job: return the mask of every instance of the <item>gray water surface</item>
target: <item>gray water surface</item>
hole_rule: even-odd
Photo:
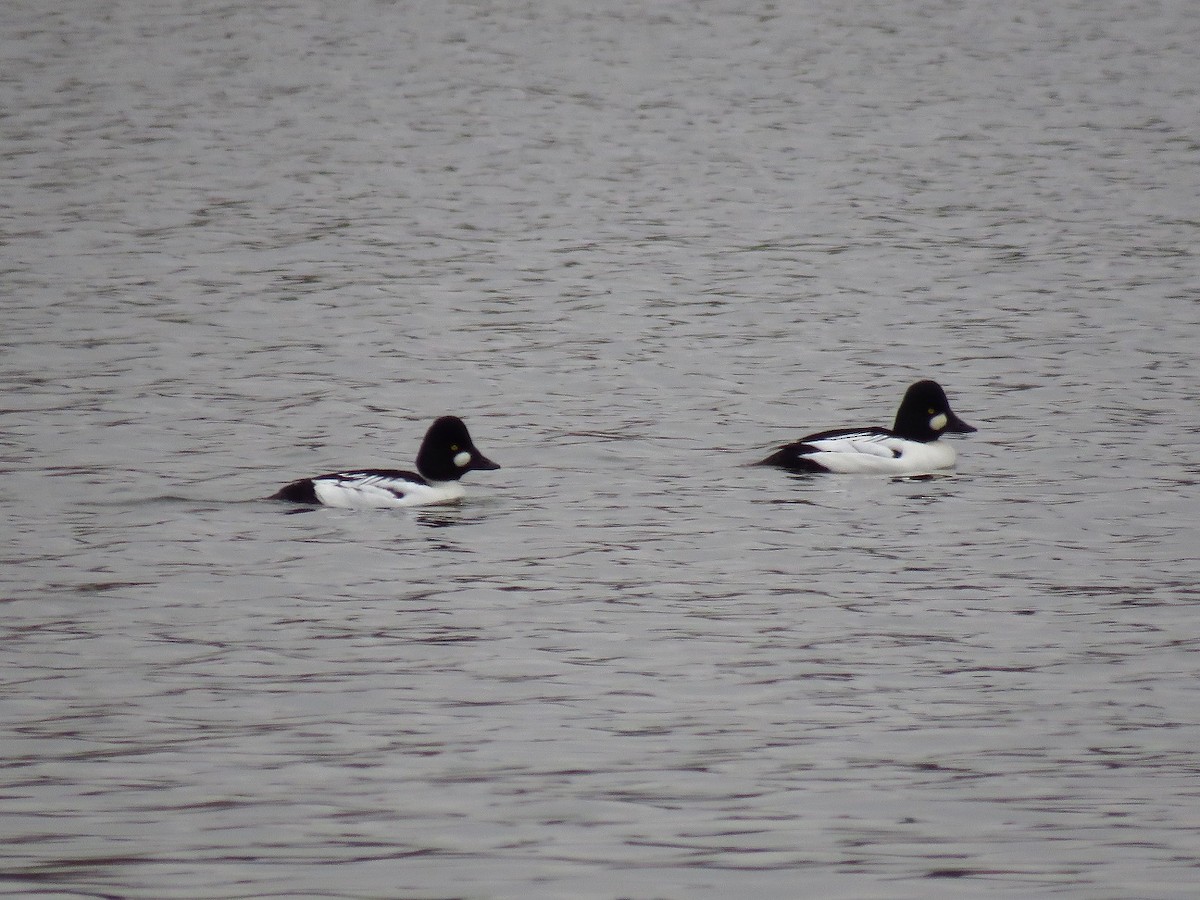
[[[1200,21],[1189,2],[843,3],[108,3],[15,1],[0,7],[0,224],[3,691],[0,695],[0,891],[18,896],[616,898],[1192,897],[1200,874],[1200,597],[1197,590],[1197,404]],[[977,434],[957,439],[958,473],[933,479],[799,478],[749,465],[776,445],[824,427],[889,423],[905,386],[936,377]],[[457,413],[501,471],[470,474],[461,505],[410,511],[293,510],[261,499],[294,478],[354,466],[409,467],[429,421]]]

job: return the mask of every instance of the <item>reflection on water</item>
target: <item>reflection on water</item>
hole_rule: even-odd
[[[346,4],[311,15],[281,1],[242,8],[5,6],[7,203],[3,349],[5,740],[3,840],[11,891],[138,896],[688,896],[957,897],[999,893],[1185,897],[1194,879],[1197,630],[1194,621],[1195,423],[1193,272],[1197,21],[1169,3],[938,9],[897,2],[822,9],[536,4],[512,10]],[[900,479],[793,476],[748,465],[773,446],[831,424],[874,420],[919,376],[948,383],[981,431],[960,441],[957,474]],[[460,414],[506,465],[455,506],[369,511],[292,507],[261,500],[295,472],[408,464],[414,434],[443,413]]]

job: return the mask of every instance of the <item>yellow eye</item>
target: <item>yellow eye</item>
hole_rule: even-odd
[[[932,415],[936,413],[936,410],[933,408],[929,408],[928,411],[929,414]]]
[[[451,452],[457,452],[459,448],[457,444],[452,444],[450,448]]]

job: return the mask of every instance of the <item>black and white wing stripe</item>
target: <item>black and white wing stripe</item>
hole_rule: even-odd
[[[402,505],[412,493],[428,487],[428,482],[416,473],[397,470],[357,470],[323,475],[291,483],[279,491],[273,498],[293,502],[344,507],[373,507]]]
[[[901,455],[902,440],[897,438],[892,432],[882,429],[871,428],[857,430],[847,429],[825,432],[803,439],[799,444],[818,452],[857,454],[885,459],[895,459]]]

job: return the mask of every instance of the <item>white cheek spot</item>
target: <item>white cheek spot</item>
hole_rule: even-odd
[[[471,454],[466,451],[461,451],[452,458],[454,463],[459,469],[467,466],[471,459]]]
[[[929,424],[931,429],[935,431],[940,431],[944,429],[948,423],[948,419],[945,413],[939,413],[931,418]]]

